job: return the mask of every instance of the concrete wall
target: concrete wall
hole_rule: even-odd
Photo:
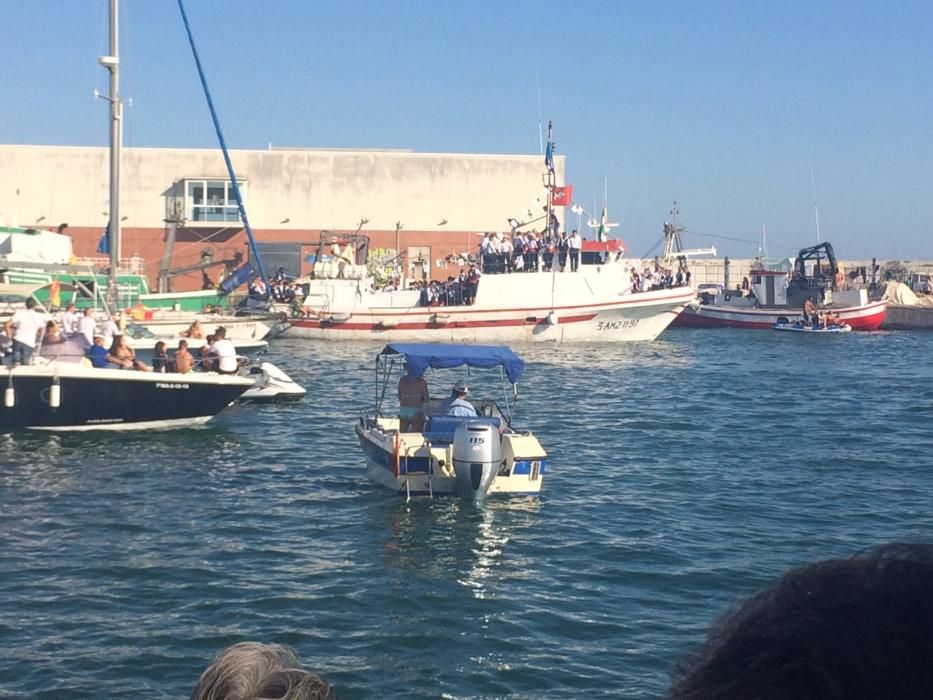
[[[434,261],[478,243],[477,232],[507,230],[509,216],[520,218],[525,210],[545,204],[543,157],[537,155],[427,154],[401,151],[295,150],[238,150],[230,152],[237,178],[246,182],[247,214],[258,239],[269,242],[308,242],[318,240],[321,230],[353,231],[362,218],[369,219],[362,232],[372,236],[374,248],[396,248],[395,222],[402,222],[401,247],[429,246]],[[67,221],[78,256],[93,255],[107,219],[109,199],[107,148],[0,145],[0,223],[11,225],[40,225],[51,228]],[[218,149],[124,148],[122,165],[121,202],[124,257],[136,254],[146,259],[153,278],[162,254],[166,217],[182,179],[227,179],[222,155]],[[216,258],[227,257],[246,244],[238,224],[224,231],[220,226],[188,224],[180,235],[172,266],[196,263],[203,248],[212,247]],[[565,157],[555,158],[558,185],[563,183]],[[180,281],[179,289],[201,284],[199,273]]]

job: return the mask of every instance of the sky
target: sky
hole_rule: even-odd
[[[538,154],[541,129],[552,119],[557,150],[565,159],[576,202],[597,215],[607,191],[610,217],[633,255],[653,254],[675,201],[686,247],[716,246],[722,256],[755,257],[765,239],[767,256],[788,256],[820,239],[832,242],[840,259],[933,259],[933,40],[933,2],[694,0],[682,2],[612,0],[567,2],[406,0],[388,2],[285,0],[186,0],[186,7],[229,147],[407,148],[418,152]],[[108,50],[107,0],[0,0],[1,93],[0,144],[107,145],[107,104],[92,93],[107,92],[107,73],[96,62]],[[127,146],[216,148],[215,138],[175,0],[124,0],[121,4],[121,86],[128,105],[124,138]]]

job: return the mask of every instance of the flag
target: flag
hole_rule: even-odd
[[[562,187],[554,187],[552,190],[552,206],[569,206],[572,202],[573,185],[567,185]]]
[[[110,234],[110,226],[109,221],[101,237],[97,248],[97,252],[103,254],[109,254],[110,250],[110,240],[109,242]]]
[[[598,229],[597,238],[598,241],[606,241],[608,238],[608,213],[607,208],[605,205],[602,211],[600,224]]]
[[[61,293],[60,295],[61,288],[60,281],[56,279],[51,282],[49,296],[50,306],[55,307],[61,307]]]
[[[554,146],[551,135],[552,129],[552,122],[549,121],[548,129],[547,144],[545,154],[545,164],[548,171],[555,172],[554,159],[553,161]]]

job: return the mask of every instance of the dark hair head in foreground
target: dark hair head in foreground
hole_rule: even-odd
[[[701,654],[679,662],[669,696],[673,700],[776,700],[780,698],[832,700],[933,698],[933,544],[886,544],[848,558],[828,560],[794,568],[769,587],[724,616],[713,626]]]
[[[275,644],[244,642],[229,647],[221,651],[201,676],[192,692],[191,700],[337,700],[334,688],[314,673],[301,668],[298,656],[291,648]]]

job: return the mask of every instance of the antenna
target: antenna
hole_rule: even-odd
[[[817,200],[814,170],[811,160],[809,164],[813,198],[813,203],[815,215],[817,245],[821,242],[820,223]]]
[[[539,155],[544,155],[543,133],[542,116],[541,93],[540,89],[539,68],[540,67],[536,66],[536,87],[537,97],[538,117],[539,139]]]

